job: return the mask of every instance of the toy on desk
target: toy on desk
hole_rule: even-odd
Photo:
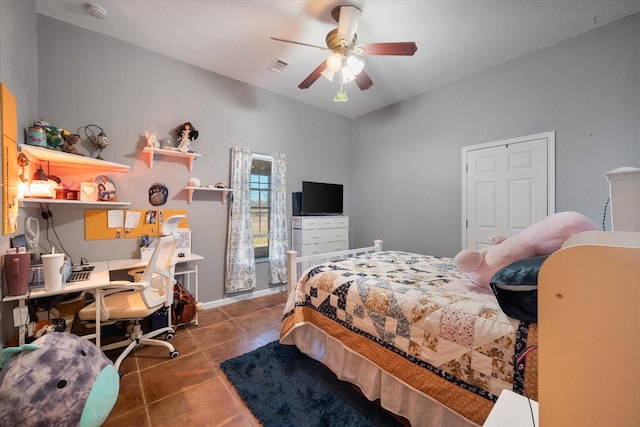
[[[4,348],[1,353],[2,359],[0,374],[0,425],[7,426],[54,425],[99,426],[105,421],[116,402],[119,390],[119,376],[112,362],[91,342],[72,334],[55,332],[46,334],[32,343],[19,347]]]

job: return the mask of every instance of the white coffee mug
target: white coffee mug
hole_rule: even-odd
[[[56,253],[52,254],[44,254],[41,256],[44,270],[45,291],[56,291],[61,289],[62,285],[62,275],[64,260],[64,253]]]

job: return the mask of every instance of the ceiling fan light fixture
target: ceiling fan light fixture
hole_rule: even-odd
[[[327,68],[325,68],[320,74],[324,77],[331,82],[333,81],[333,77],[335,73]]]
[[[326,63],[327,67],[330,71],[335,72],[339,71],[342,67],[342,57],[340,54],[334,53],[327,58]]]
[[[344,67],[342,70],[342,83],[348,83],[354,80],[356,76],[353,73],[350,68],[351,67]]]
[[[338,27],[329,31],[325,38],[326,48],[305,43],[271,37],[274,40],[316,48],[328,52],[328,56],[298,85],[298,89],[307,89],[312,85],[322,76],[331,81],[334,73],[341,71],[339,84],[355,81],[360,91],[368,90],[374,83],[364,69],[365,64],[361,59],[351,56],[386,56],[390,55],[399,56],[413,56],[417,50],[416,42],[388,42],[357,44],[358,38],[356,32],[362,12],[361,8],[351,5],[338,5],[331,10],[331,17],[338,23]],[[344,102],[341,90],[334,101],[339,102]]]
[[[353,75],[356,76],[362,72],[364,68],[364,61],[361,60],[352,56],[350,56],[347,60],[347,66],[350,70]]]

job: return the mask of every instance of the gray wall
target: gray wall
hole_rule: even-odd
[[[19,130],[31,125],[37,110],[37,47],[36,16],[32,1],[4,0],[0,4],[0,81],[6,85],[15,97],[17,101],[18,117],[18,126]]]
[[[351,152],[353,190],[352,243],[357,246],[369,245],[374,238],[384,239],[384,247],[452,257],[461,249],[461,147],[556,130],[556,211],[575,210],[583,213],[600,224],[608,194],[608,182],[603,173],[621,166],[639,166],[640,155],[639,132],[639,19],[637,14],[511,61],[355,120]]]
[[[37,107],[37,45],[36,16],[33,3],[29,1],[17,0],[1,0],[0,5],[0,82],[6,85],[16,99],[18,126],[19,130],[29,126],[36,115]],[[0,333],[0,343],[4,342],[6,337],[11,337],[16,333],[12,327],[12,320],[11,310],[15,304],[11,303],[0,303],[0,322],[2,326]],[[0,236],[0,253],[5,253],[10,246],[9,236]],[[3,190],[0,185],[0,197]]]
[[[170,193],[165,209],[188,209],[193,251],[205,257],[206,261],[200,263],[200,299],[205,303],[222,299],[228,204],[222,205],[217,193],[196,193],[192,203],[188,205],[186,192],[181,191],[191,177],[198,177],[204,185],[229,180],[229,155],[231,146],[243,146],[260,153],[284,152],[287,158],[288,192],[299,190],[303,179],[344,182],[349,189],[348,147],[351,121],[346,119],[134,46],[48,17],[38,15],[38,117],[73,131],[92,123],[102,126],[112,143],[102,154],[106,160],[131,165],[131,173],[110,175],[115,182],[120,200],[129,201],[134,209],[154,208],[148,202],[148,188],[157,181],[168,186]],[[83,211],[51,206],[56,229],[65,247],[74,259],[100,260],[135,256],[137,247],[136,239],[84,241]],[[200,136],[191,146],[203,157],[195,159],[193,170],[189,172],[184,160],[157,156],[151,169],[142,153],[145,130],[157,132],[159,138],[171,136],[174,128],[186,121],[192,121]],[[258,289],[267,289],[266,263],[259,266]],[[81,148],[90,152],[91,145]]]

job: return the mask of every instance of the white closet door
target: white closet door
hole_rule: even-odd
[[[553,151],[555,146],[553,134],[543,134],[463,148],[463,247],[475,249],[487,246],[487,239],[491,236],[512,236],[534,222],[554,212],[554,158]]]

